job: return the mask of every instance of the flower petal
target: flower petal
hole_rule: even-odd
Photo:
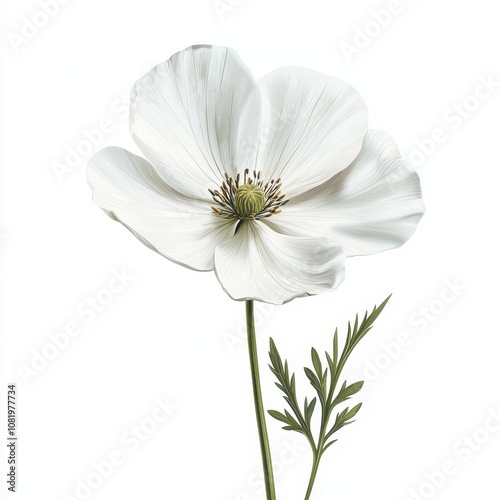
[[[289,234],[302,235],[321,235],[328,234],[340,243],[348,256],[372,254],[400,246],[410,238],[425,210],[422,200],[419,177],[401,156],[393,140],[388,134],[370,129],[367,134],[360,153],[350,166],[327,182],[292,200],[284,207],[283,212],[270,219],[280,230]]]
[[[368,125],[367,110],[360,96],[353,88],[343,81],[308,69],[289,67],[274,71],[258,82],[262,104],[258,162],[250,167],[262,171],[266,180],[282,178],[284,192],[288,197],[297,195],[326,181],[349,165],[360,151]]]
[[[221,284],[230,297],[236,300],[248,300],[253,299],[274,304],[282,304],[297,297],[313,295],[335,288],[342,282],[344,275],[344,259],[342,249],[330,239],[324,238],[296,237],[280,234],[269,228],[265,222],[245,221],[235,236],[216,248],[215,255],[215,271]]]
[[[172,56],[169,60],[155,67],[135,84],[131,97],[130,124],[131,134],[147,158],[165,181],[177,190],[189,196],[209,199],[208,189],[219,187],[226,172],[233,177],[238,162],[246,163],[245,152],[250,148],[239,148],[247,136],[255,136],[260,112],[259,97],[255,82],[249,70],[244,66],[236,52],[226,47],[193,46]]]
[[[212,270],[215,247],[229,238],[234,232],[234,222],[227,221],[212,213],[209,203],[201,200],[191,199],[177,192],[166,184],[147,161],[121,148],[111,147],[102,150],[92,157],[88,165],[87,174],[88,181],[93,190],[93,199],[109,216],[120,222],[133,232],[145,245],[171,260],[190,268],[202,271]]]

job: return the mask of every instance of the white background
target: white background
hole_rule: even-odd
[[[420,498],[497,500],[499,498],[500,422],[498,323],[499,5],[492,0],[222,1],[218,11],[211,0],[69,0],[52,14],[43,27],[25,27],[31,20],[44,25],[40,1],[4,1],[2,38],[2,330],[4,334],[5,382],[18,382],[19,500],[84,498],[76,493],[77,482],[94,478],[93,464],[121,452],[123,461],[88,497],[94,499],[262,500],[261,468],[247,356],[243,337],[244,304],[229,300],[211,273],[196,273],[175,265],[144,247],[125,228],[107,218],[93,202],[85,178],[87,157],[108,144],[138,151],[127,131],[127,92],[147,69],[193,43],[230,45],[258,77],[282,65],[306,66],[347,80],[362,94],[370,112],[370,126],[393,134],[404,156],[411,158],[421,176],[427,211],[415,235],[402,249],[348,261],[346,281],[337,292],[296,300],[282,307],[258,306],[258,338],[266,408],[284,408],[266,366],[268,337],[272,335],[298,374],[301,394],[312,394],[301,372],[311,346],[329,348],[335,325],[345,332],[346,321],[395,293],[373,330],[356,351],[345,375],[351,381],[369,377],[360,395],[364,405],[355,424],[341,431],[339,442],[324,457],[313,498],[419,500]],[[303,499],[311,458],[302,437],[281,430],[277,421],[268,421],[276,461],[278,499]],[[121,439],[133,426],[145,424],[150,431],[157,398],[168,398],[177,409],[135,451]],[[85,302],[92,297],[110,298],[105,291],[113,271],[132,276],[122,291],[92,317]],[[55,164],[66,164],[68,148],[84,148],[85,134],[104,124],[105,133],[58,179]],[[81,332],[54,354],[53,336],[74,322]],[[498,82],[488,91],[479,87],[480,101],[473,97],[482,79]],[[390,7],[397,12],[374,21],[374,14]],[[428,142],[437,127],[440,144]],[[426,143],[427,153],[418,153],[418,144]],[[356,50],[350,57],[345,54],[350,43]],[[448,462],[448,476],[437,473]]]

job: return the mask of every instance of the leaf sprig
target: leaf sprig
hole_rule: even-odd
[[[353,350],[372,328],[374,323],[385,307],[391,296],[390,294],[379,306],[375,306],[370,315],[366,312],[361,322],[357,314],[353,326],[349,321],[346,339],[341,353],[339,353],[338,329],[335,330],[332,349],[331,353],[325,352],[325,363],[324,367],[316,348],[311,349],[312,368],[304,367],[304,373],[317,394],[310,402],[306,396],[303,405],[299,404],[296,389],[295,374],[290,371],[288,361],[282,359],[274,341],[270,338],[270,368],[277,380],[276,385],[284,394],[284,398],[290,409],[282,412],[271,410],[267,411],[272,417],[284,424],[283,429],[300,433],[306,437],[313,452],[313,467],[307,494],[305,498],[309,498],[315,478],[320,460],[324,452],[337,440],[332,438],[339,430],[353,422],[362,405],[359,403],[351,407],[346,407],[337,413],[333,423],[330,427],[331,415],[338,406],[348,401],[362,389],[364,382],[360,381],[349,384],[345,381],[337,392],[337,386],[344,367]],[[321,411],[319,434],[316,440],[311,424],[317,401],[320,403]]]

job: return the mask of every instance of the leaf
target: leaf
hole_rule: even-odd
[[[304,371],[311,384],[316,391],[321,402],[324,406],[326,403],[326,397],[324,387],[314,372],[305,366]]]
[[[360,324],[358,314],[355,321],[354,328],[351,328],[350,321],[348,324],[348,334],[344,348],[339,364],[344,364],[356,345],[361,341],[372,328],[373,324],[385,307],[392,295],[391,293],[378,307],[376,305],[369,316],[367,310]]]
[[[325,356],[327,360],[328,366],[330,370],[330,372],[334,372],[335,370],[335,362],[327,351],[325,351]]]
[[[287,430],[294,430],[299,432],[303,432],[302,431],[300,424],[296,421],[290,413],[285,410],[285,415],[279,412],[274,410],[268,410],[268,414],[277,420],[287,425],[281,428]]]
[[[286,430],[293,430],[304,434],[309,437],[309,427],[299,407],[297,400],[295,380],[295,374],[290,372],[288,362],[286,359],[283,361],[279,353],[276,345],[272,338],[270,338],[270,347],[269,354],[271,362],[270,368],[272,372],[279,381],[274,384],[284,393],[284,398],[294,415],[287,411],[283,414],[274,410],[269,411],[270,415],[282,422],[288,424],[283,428]]]
[[[356,335],[356,344],[370,331],[375,321],[379,316],[385,307],[392,296],[391,293],[379,306],[375,306],[371,314],[368,317],[368,312],[366,312],[362,322]]]
[[[358,332],[358,324],[359,316],[360,315],[356,314],[355,323],[353,328],[353,332]]]
[[[288,424],[289,422],[286,416],[283,414],[277,411],[273,410],[268,410],[268,413],[269,415],[277,420],[282,422]]]
[[[305,367],[304,371],[312,386],[313,385],[316,389],[320,388],[320,382],[318,378],[314,372],[309,368]]]
[[[351,398],[355,394],[359,392],[362,388],[364,384],[364,381],[360,381],[347,386],[345,381],[342,386],[342,387],[337,396],[334,400],[332,404],[332,408]]]
[[[333,345],[333,363],[336,368],[338,361],[338,331],[337,327],[334,334]]]
[[[355,417],[362,405],[362,403],[358,403],[360,404],[355,405],[352,409],[346,408],[341,412],[337,414],[333,427],[330,430],[325,436],[325,440],[328,440],[332,435],[343,427],[347,426],[354,422],[353,418]]]
[[[271,337],[269,351],[270,363],[269,367],[276,378],[276,385],[283,393],[283,397],[290,410],[285,409],[284,413],[272,410],[268,411],[269,415],[283,424],[283,429],[301,433],[307,438],[312,448],[315,460],[319,460],[324,452],[337,440],[332,438],[333,434],[353,422],[362,405],[358,403],[351,408],[347,407],[336,413],[333,425],[331,423],[331,416],[335,407],[349,400],[362,389],[364,382],[360,381],[348,385],[346,380],[339,389],[337,388],[343,369],[349,357],[358,343],[363,339],[372,328],[374,323],[385,307],[391,296],[390,294],[379,306],[375,306],[371,312],[366,311],[363,317],[357,314],[353,322],[348,322],[345,340],[341,353],[339,349],[339,335],[336,327],[333,337],[332,352],[325,352],[326,365],[324,366],[316,349],[311,347],[311,357],[313,368],[304,367],[304,373],[317,394],[310,402],[305,396],[303,405],[299,405],[296,390],[296,377],[290,368],[287,360],[282,358],[275,343]],[[311,429],[311,425],[318,399],[321,403],[320,430],[318,441],[314,438]]]
[[[334,440],[329,442],[323,447],[322,452],[323,453],[332,445],[336,442],[338,441],[336,440]]]
[[[313,399],[307,407],[307,409],[305,411],[305,416],[308,427],[310,427],[311,420],[316,404],[317,400],[318,399],[314,398]]]
[[[315,370],[319,380],[321,380],[323,372],[322,365],[320,358],[316,349],[312,348],[311,351],[311,356],[313,364]]]
[[[345,418],[348,420],[354,418],[359,411],[362,406],[362,403],[358,403],[360,404],[355,405],[351,410],[347,412]]]

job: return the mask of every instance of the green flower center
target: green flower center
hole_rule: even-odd
[[[239,215],[244,218],[258,214],[264,208],[266,203],[265,194],[261,187],[254,184],[243,184],[237,188],[234,198],[234,208]]]

